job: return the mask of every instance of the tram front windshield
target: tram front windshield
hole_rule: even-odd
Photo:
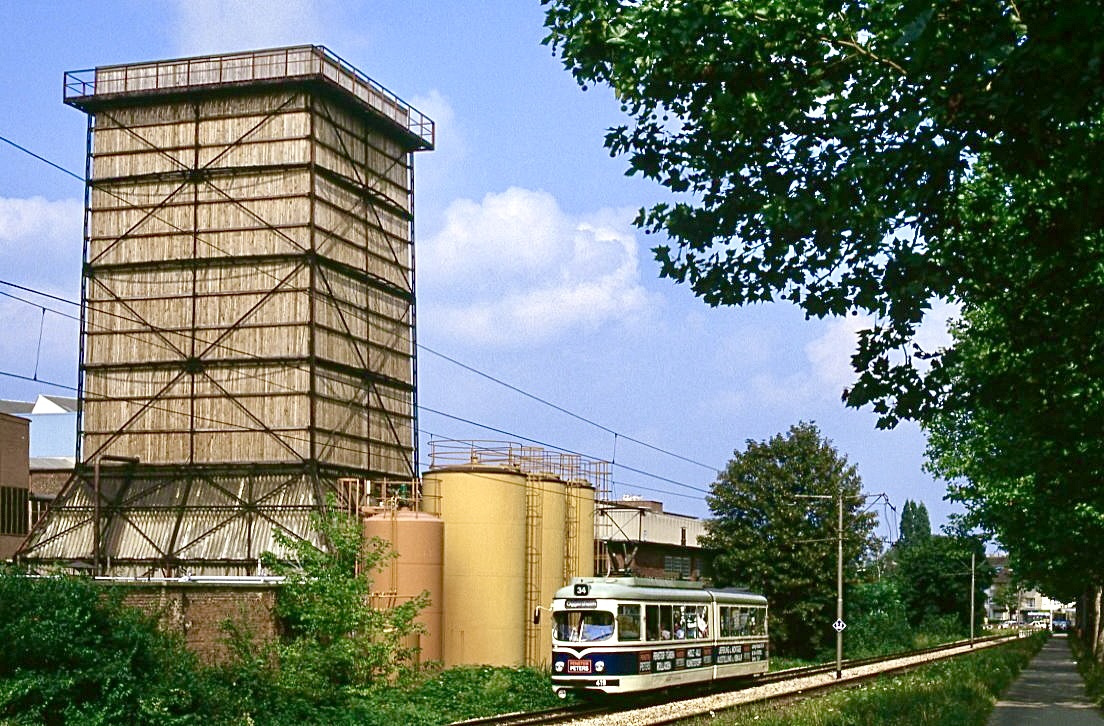
[[[563,611],[554,613],[554,635],[557,640],[568,642],[588,642],[604,640],[612,638],[614,627],[614,618],[612,613],[594,610],[584,611]]]

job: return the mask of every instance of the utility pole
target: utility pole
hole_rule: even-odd
[[[975,630],[975,611],[976,589],[975,585],[976,571],[976,552],[971,552],[971,567],[970,590],[970,644],[971,650],[974,646]]]
[[[844,627],[843,614],[843,589],[844,583],[843,570],[843,495],[842,487],[838,494],[838,515],[837,548],[837,619],[835,623],[836,635],[836,678],[840,680],[843,649],[843,631]]]
[[[844,505],[845,496],[841,487],[835,496],[831,495],[792,495],[796,498],[829,500],[836,499],[838,515],[837,522],[837,606],[836,610],[837,620],[831,625],[836,632],[836,678],[840,679],[842,674],[843,634],[846,624],[843,619],[844,577],[843,539]],[[848,498],[860,500],[864,500],[869,497],[884,497],[884,494],[874,494],[868,495],[860,494]],[[828,540],[805,540],[823,542]]]
[[[793,495],[797,498],[818,499],[830,500],[836,498],[838,502],[837,547],[837,606],[836,610],[837,618],[832,627],[836,632],[836,678],[841,679],[842,673],[843,631],[846,626],[843,620],[843,506],[844,496],[841,488],[835,497],[831,495]]]

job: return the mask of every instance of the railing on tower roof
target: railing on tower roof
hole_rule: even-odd
[[[413,136],[417,149],[432,149],[435,142],[435,129],[433,121],[323,46],[306,45],[239,53],[213,55],[143,63],[114,65],[67,72],[64,79],[64,101],[81,109],[112,98],[133,94],[179,92],[194,89],[277,81],[317,79],[345,90],[367,108],[396,124]]]

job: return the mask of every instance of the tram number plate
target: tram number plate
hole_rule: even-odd
[[[591,673],[591,661],[584,659],[567,659],[567,672],[575,674],[586,673]]]

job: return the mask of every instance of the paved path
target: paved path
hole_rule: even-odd
[[[1070,654],[1065,636],[1054,636],[1049,640],[998,701],[988,723],[989,726],[1023,726],[1037,724],[1060,726],[1075,726],[1104,725],[1104,720],[1086,695],[1082,679]]]

